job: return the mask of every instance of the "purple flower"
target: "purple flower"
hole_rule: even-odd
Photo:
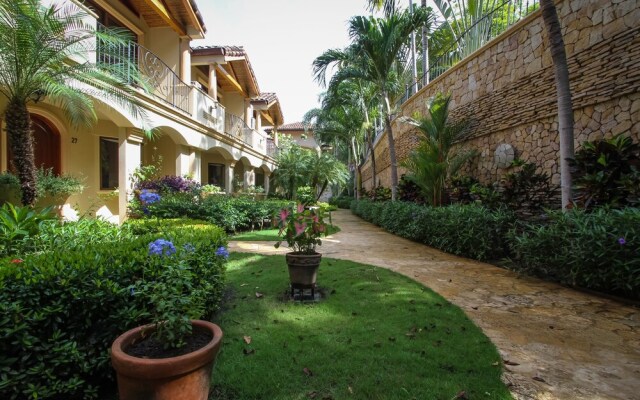
[[[149,205],[157,202],[161,200],[161,196],[158,194],[154,192],[152,192],[146,189],[144,189],[139,196],[140,201],[145,205]]]
[[[193,253],[196,250],[194,246],[193,245],[188,243],[183,246],[183,249],[189,253]]]
[[[624,237],[619,237],[621,238],[617,238],[619,239],[617,240],[620,245],[625,245],[626,243],[626,241]]]
[[[157,239],[149,244],[149,255],[169,256],[176,253],[176,249],[172,242],[164,239]]]
[[[216,256],[224,257],[226,260],[229,256],[229,253],[226,247],[222,246],[221,246],[215,251]]]

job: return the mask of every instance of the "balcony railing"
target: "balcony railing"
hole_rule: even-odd
[[[251,138],[252,138],[253,130],[247,125],[243,119],[233,114],[227,113],[225,115],[225,133],[245,143],[250,146],[253,146]]]
[[[108,45],[99,42],[97,46],[97,57],[100,62],[110,64],[122,64],[121,60],[128,60],[137,66],[141,78],[150,89],[150,94],[157,99],[173,107],[191,114],[190,98],[191,86],[181,80],[177,74],[154,53],[135,42],[130,41],[125,44],[107,48]],[[130,84],[137,84],[134,78],[137,74],[132,71],[124,71]],[[98,24],[98,29],[105,30],[104,26]]]
[[[275,143],[272,139],[267,139],[267,145],[266,149],[268,157],[275,158],[277,155],[279,150]]]

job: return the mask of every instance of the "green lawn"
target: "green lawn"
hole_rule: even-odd
[[[276,229],[268,229],[242,232],[229,237],[229,240],[234,241],[277,241],[281,239],[278,235],[279,229],[275,228]],[[339,227],[332,225],[328,225],[328,234],[332,234],[340,231]]]
[[[229,298],[215,321],[221,326],[225,334],[224,343],[216,363],[213,379],[215,399],[336,399],[454,399],[464,390],[468,399],[511,399],[510,393],[500,380],[502,364],[495,347],[461,311],[430,290],[405,277],[383,269],[346,261],[326,259],[322,262],[318,282],[327,298],[318,303],[296,303],[282,299],[289,283],[284,257],[232,253],[228,267]]]

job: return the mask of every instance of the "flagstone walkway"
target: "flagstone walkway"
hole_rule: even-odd
[[[640,399],[640,309],[611,300],[527,277],[521,277],[514,273],[491,265],[450,255],[420,244],[393,235],[353,215],[347,209],[333,212],[333,222],[341,228],[340,232],[324,239],[320,250],[324,256],[380,266],[408,276],[434,290],[459,307],[479,326],[498,348],[505,362],[504,381],[510,385],[516,399],[578,399],[593,400],[616,399]],[[266,254],[282,254],[289,249],[283,248],[276,250],[271,242],[230,242],[230,250]]]

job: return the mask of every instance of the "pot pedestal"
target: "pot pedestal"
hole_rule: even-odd
[[[217,325],[206,321],[194,320],[192,324],[194,329],[208,331],[212,336],[212,340],[207,345],[193,352],[180,356],[161,359],[147,359],[131,356],[125,353],[126,348],[140,338],[144,332],[148,332],[150,325],[135,328],[125,333],[116,339],[112,346],[112,364],[117,373],[119,400],[207,400],[210,386],[210,382],[213,363],[221,345],[223,333]]]

